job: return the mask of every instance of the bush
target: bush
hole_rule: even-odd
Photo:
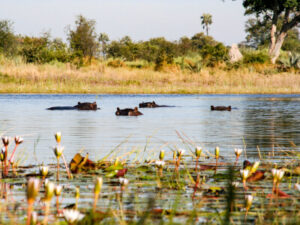
[[[110,61],[107,63],[107,66],[114,67],[112,68],[124,67],[125,65],[125,64],[122,60],[118,59],[114,59]]]
[[[204,46],[201,50],[201,54],[203,59],[203,62],[208,66],[214,67],[215,66],[219,63],[224,61],[228,59],[228,50],[222,43],[218,43],[218,44],[214,46],[208,45]]]
[[[262,64],[266,63],[270,61],[270,57],[269,57],[268,53],[262,50],[253,51],[253,50],[251,51],[247,51],[243,53],[243,63],[248,64]]]

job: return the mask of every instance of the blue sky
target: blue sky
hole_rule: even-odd
[[[41,35],[44,32],[49,31],[53,37],[58,37],[66,40],[66,27],[69,25],[73,26],[77,15],[81,14],[89,19],[93,19],[97,22],[96,29],[98,33],[103,32],[107,33],[112,40],[119,39],[128,34],[134,40],[146,40],[152,37],[159,37],[163,36],[169,40],[177,40],[184,35],[190,37],[195,33],[203,31],[201,25],[200,16],[204,13],[209,13],[213,15],[213,23],[210,29],[210,33],[216,40],[221,41],[228,45],[245,40],[244,24],[247,19],[244,15],[244,9],[242,5],[242,1],[202,0],[0,0],[1,5],[0,12],[0,19],[8,19],[14,22],[14,33],[33,36]]]

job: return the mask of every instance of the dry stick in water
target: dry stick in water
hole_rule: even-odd
[[[72,177],[68,166],[63,153],[62,154],[62,158],[64,162],[67,174],[68,174],[68,178],[71,179],[72,179]]]

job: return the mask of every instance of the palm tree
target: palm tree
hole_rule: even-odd
[[[206,29],[206,33],[208,37],[209,24],[210,26],[212,23],[212,15],[207,13],[208,14],[204,13],[200,18],[201,18],[201,23],[203,27],[203,29]]]

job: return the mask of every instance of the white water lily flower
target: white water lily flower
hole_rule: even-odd
[[[39,179],[34,178],[30,178],[27,183],[27,197],[28,201],[34,201],[38,194],[39,190],[40,183]]]
[[[53,151],[54,149],[54,153],[58,159],[62,154],[64,149],[65,148],[61,146],[58,146],[54,147]]]
[[[120,182],[121,186],[124,186],[128,185],[129,181],[128,179],[120,177],[119,180],[119,184]]]
[[[241,154],[243,150],[244,149],[236,148],[234,150],[236,157],[239,157]]]
[[[248,211],[250,207],[251,207],[253,199],[253,196],[251,195],[247,195],[245,196],[246,204],[246,208]]]
[[[278,169],[273,168],[271,171],[273,178],[276,178],[277,170]]]
[[[156,162],[155,160],[155,165],[159,168],[163,168],[165,164],[165,162],[161,160],[157,160]]]
[[[52,199],[54,192],[55,188],[55,184],[52,182],[47,182],[47,185],[45,185],[45,197],[46,201],[50,201]]]
[[[41,176],[46,177],[48,175],[49,167],[47,166],[42,165],[40,168],[40,175],[43,175]]]
[[[236,188],[239,186],[239,182],[232,182],[232,186]]]
[[[177,155],[178,157],[182,156],[185,152],[185,150],[183,149],[178,149]]]
[[[285,173],[285,171],[283,170],[277,170],[276,176],[277,176],[278,181],[281,181]]]
[[[25,140],[19,136],[16,136],[15,139],[14,139],[16,144],[20,144]]]
[[[95,184],[94,191],[95,194],[99,194],[101,191],[103,183],[103,178],[101,177],[97,177]]]
[[[61,138],[61,132],[58,132],[54,134],[55,138],[58,144],[59,142],[60,144]]]
[[[56,185],[55,190],[54,189],[55,196],[60,196],[63,188],[62,187],[61,185]]]
[[[6,137],[2,137],[2,141],[4,145],[4,146],[8,146],[9,144],[9,137],[5,136]]]
[[[215,149],[215,157],[218,158],[219,158],[220,150],[221,149],[217,146]]]
[[[64,209],[63,212],[64,219],[68,222],[66,223],[72,224],[81,220],[84,218],[84,214],[81,214],[79,211],[71,209]]]
[[[200,146],[196,146],[196,147],[195,151],[196,157],[200,157],[201,156],[202,148]]]

